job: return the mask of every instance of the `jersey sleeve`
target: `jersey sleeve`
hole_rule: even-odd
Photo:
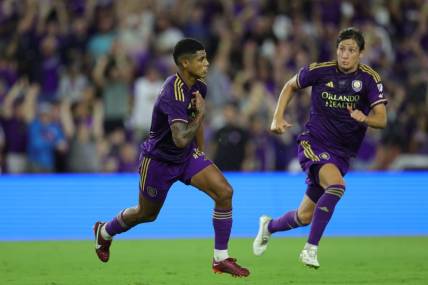
[[[160,106],[162,111],[166,114],[168,118],[168,122],[170,125],[174,122],[179,121],[186,123],[188,123],[188,118],[186,105],[182,99],[182,94],[178,89],[171,86],[166,86],[161,92],[160,96],[161,96]]]
[[[367,95],[368,101],[370,108],[373,108],[375,105],[380,104],[387,104],[387,100],[385,97],[383,84],[379,76],[376,81],[374,78],[370,77],[368,81],[368,90]]]
[[[200,92],[202,97],[205,99],[207,94],[207,84],[205,80],[199,79],[198,80],[198,89]]]
[[[310,68],[310,66],[303,66],[305,67],[301,68],[297,74],[296,78],[296,82],[299,88],[306,88],[306,87],[314,85],[317,79],[318,72],[317,71]]]

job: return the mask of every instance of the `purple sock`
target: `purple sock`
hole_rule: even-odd
[[[213,223],[215,235],[215,249],[220,250],[224,250],[228,248],[228,243],[231,232],[232,224],[232,209],[225,210],[219,209],[214,209],[213,216]]]
[[[274,219],[269,222],[268,229],[270,233],[274,233],[280,231],[286,231],[295,228],[300,227],[305,225],[299,220],[297,215],[297,211],[293,210],[288,212],[282,216],[276,219]]]
[[[128,226],[124,223],[123,218],[123,213],[127,210],[125,209],[122,211],[115,217],[109,222],[106,224],[105,228],[107,232],[110,236],[114,236],[114,235],[122,233],[128,231],[131,227]]]
[[[320,240],[327,225],[333,214],[336,205],[345,192],[345,185],[332,185],[327,187],[324,194],[320,198],[317,203],[312,220],[312,223],[308,240],[308,243],[314,245],[318,245]]]

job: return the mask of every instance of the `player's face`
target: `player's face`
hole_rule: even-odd
[[[337,48],[337,57],[338,65],[340,70],[346,73],[355,71],[358,67],[360,61],[361,53],[357,44],[354,39],[347,39],[340,42]]]
[[[189,61],[188,68],[189,73],[193,75],[194,77],[199,78],[205,78],[207,74],[208,70],[209,63],[207,59],[207,56],[205,50],[201,50],[196,52],[196,54],[191,57]]]

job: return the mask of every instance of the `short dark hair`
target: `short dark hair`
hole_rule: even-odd
[[[336,47],[338,47],[340,42],[344,40],[350,39],[354,39],[359,47],[360,51],[363,51],[365,47],[365,41],[361,31],[354,27],[349,27],[340,31],[336,41]]]
[[[179,59],[181,56],[190,54],[194,54],[198,51],[203,50],[205,50],[204,46],[198,41],[192,38],[185,38],[181,40],[175,45],[173,52],[173,57],[176,65],[178,66],[179,64]]]

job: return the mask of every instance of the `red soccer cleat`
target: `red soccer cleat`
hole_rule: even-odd
[[[246,268],[241,267],[240,265],[235,262],[238,261],[234,258],[227,258],[227,259],[217,262],[213,260],[212,268],[214,273],[226,273],[230,274],[235,277],[245,277],[249,276],[250,273],[248,269]]]
[[[104,224],[104,223],[97,221],[99,222],[96,222],[93,228],[95,237],[95,250],[98,257],[102,262],[107,262],[109,259],[109,249],[112,242],[112,240],[104,240],[101,234],[101,229]]]

